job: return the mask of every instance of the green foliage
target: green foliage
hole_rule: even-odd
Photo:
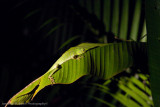
[[[147,87],[149,86],[148,81],[145,75],[143,74],[139,74],[139,73],[134,76],[130,77],[122,77],[117,81],[118,80],[113,80],[118,82],[117,88],[119,89],[118,91],[114,92],[110,89],[108,88],[111,83],[111,82],[107,84],[93,84],[93,86],[96,86],[99,91],[105,93],[111,96],[112,100],[115,100],[114,103],[115,101],[114,105],[113,104],[109,102],[112,102],[114,101],[109,101],[102,99],[101,99],[97,97],[93,97],[93,99],[97,100],[109,106],[114,106],[113,107],[115,106],[115,104],[120,103],[119,105],[123,106],[132,107],[139,107],[143,106],[145,107],[149,107],[153,106],[153,103],[151,97],[151,90]],[[147,84],[143,84],[144,80],[146,83]]]
[[[76,47],[72,47],[61,56],[49,70],[49,71],[31,83],[18,93],[9,100],[8,104],[21,104],[30,102],[39,91],[45,87],[49,85],[56,84],[68,84],[72,83],[81,77],[85,75],[92,75],[100,77],[98,78],[108,79],[118,74],[127,68],[138,64],[140,59],[135,60],[138,54],[144,52],[142,53],[147,53],[142,51],[145,49],[141,50],[139,49],[143,48],[141,47],[146,48],[146,45],[143,43],[127,42],[123,42],[121,43],[100,44],[89,43],[85,43],[81,44]],[[54,79],[54,83],[51,82],[53,81],[49,79],[49,75],[50,76]],[[83,52],[78,52],[81,48]],[[58,68],[57,66],[58,63]]]
[[[37,9],[31,9],[23,16],[27,23],[31,20],[33,24],[30,23],[30,27],[34,25],[39,38],[43,41],[48,39],[48,47],[51,52],[52,56],[50,57],[56,57],[55,54],[59,47],[64,50],[68,47],[62,48],[62,47],[66,46],[70,46],[70,43],[76,44],[84,41],[91,42],[100,42],[102,43],[113,42],[115,36],[125,40],[129,40],[140,41],[141,36],[145,36],[141,41],[146,41],[146,24],[144,16],[144,5],[143,1],[139,0],[99,0],[101,1],[93,0],[79,0],[79,3],[66,2],[62,0],[59,2],[46,2],[46,6],[44,9],[39,6],[35,6]],[[53,71],[53,76],[57,84],[62,83],[66,84],[71,83],[81,77],[81,76],[91,74],[106,79],[111,77],[125,69],[121,68],[127,68],[133,64],[137,64],[133,67],[139,67],[143,69],[142,71],[146,73],[147,69],[142,67],[146,67],[147,59],[143,60],[138,60],[141,59],[146,58],[146,48],[143,49],[144,46],[140,47],[136,45],[138,47],[131,47],[128,51],[132,51],[135,56],[127,57],[125,59],[126,54],[124,54],[122,50],[128,49],[128,45],[126,49],[121,45],[116,45],[114,46],[108,46],[111,48],[98,48],[92,49],[84,53],[82,56],[75,60],[68,56],[70,60],[65,60],[65,63],[61,64],[62,69],[58,71]],[[128,104],[128,100],[135,106],[143,105],[146,106],[153,106],[152,101],[147,98],[151,96],[151,91],[145,91],[150,89],[143,90],[144,86],[143,81],[137,81],[131,76],[126,76],[129,78],[120,80],[127,84],[116,83],[110,82],[114,85],[119,87],[117,91],[113,93],[109,91],[115,88],[103,84],[103,88],[97,90],[102,90],[102,95],[95,98],[95,94],[97,91],[96,85],[91,86],[87,94],[92,97],[87,97],[86,105],[90,101],[94,98],[98,101],[94,106],[100,106],[103,104],[110,106],[116,106],[118,100],[118,104],[123,106]],[[41,77],[34,81],[25,89],[16,95],[11,99],[9,103],[25,103],[30,102],[37,93],[46,86],[52,84],[48,79],[49,74],[47,73],[46,75]],[[78,102],[74,97],[68,97],[68,99],[63,100],[61,105],[63,106]],[[48,97],[54,96],[56,92],[60,89],[59,86],[55,86],[51,94],[49,92]],[[72,69],[67,67],[72,65],[70,64],[79,64],[84,67],[75,68],[75,65]],[[93,59],[88,67],[87,65],[80,64],[84,61],[88,60]],[[80,71],[80,70],[85,68],[89,71],[90,65],[93,65],[98,62],[96,67],[91,66],[90,72]],[[110,95],[112,98],[112,102],[108,99],[104,100],[106,95]],[[87,77],[79,82],[89,82]],[[19,5],[22,6],[25,2],[17,4],[16,9]],[[81,85],[80,89],[85,89],[85,85]],[[105,61],[104,59],[105,57],[111,58]],[[90,82],[97,82],[95,78]],[[47,8],[51,5],[54,9]],[[120,66],[115,62],[120,61]],[[68,96],[72,96],[66,90]],[[139,51],[144,53],[137,54]],[[36,18],[36,21],[30,18]],[[80,36],[78,40],[76,35]],[[105,55],[105,53],[108,52],[106,57]],[[92,58],[88,55],[93,55]],[[122,89],[125,87],[126,91]],[[135,89],[138,93],[133,91]],[[137,102],[134,101],[137,100],[141,102]],[[138,72],[133,70],[132,72]],[[132,95],[136,93],[136,96]],[[144,98],[139,97],[140,95]],[[32,5],[34,4],[32,1]],[[35,3],[37,5],[37,1]],[[131,86],[134,84],[135,86]],[[76,95],[78,96],[78,92]],[[72,70],[77,69],[74,71]],[[70,77],[75,76],[72,78]]]
[[[82,0],[80,0],[80,3],[83,8],[87,10],[88,14],[89,15],[82,14],[82,12],[81,13],[79,16],[83,17],[84,22],[90,24],[91,27],[88,28],[92,31],[94,32],[98,32],[99,36],[101,36],[106,35],[108,39],[108,36],[110,36],[103,32],[111,33],[115,36],[122,39],[127,40],[141,41],[140,40],[141,36],[143,36],[146,34],[146,30],[144,14],[144,1],[142,0],[124,0],[120,1],[114,0],[107,0],[97,1],[95,0],[86,2]],[[88,18],[89,16],[92,17],[90,20]],[[91,11],[91,8],[93,8],[95,9]],[[86,12],[87,11],[85,11],[81,9],[81,11]],[[145,39],[142,41],[146,41],[146,36]],[[96,30],[93,31],[93,27]],[[96,24],[97,26],[93,25]]]
[[[155,1],[150,0],[146,0],[146,20],[147,28],[148,44],[148,58],[149,66],[148,66],[150,74],[151,90],[152,90],[154,105],[155,107],[159,107],[160,105],[160,84],[159,86],[160,77],[159,79],[160,73],[160,68],[159,64],[160,58],[160,49],[159,51],[160,45],[160,39],[159,41],[160,36],[160,32],[159,28],[160,24],[160,11],[159,9],[160,5],[160,1],[158,0],[153,0]]]

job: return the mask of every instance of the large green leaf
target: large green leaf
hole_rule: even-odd
[[[132,66],[135,65],[140,65],[139,61],[143,59],[143,57],[136,57],[140,55],[138,54],[142,54],[146,53],[145,51],[146,45],[145,43],[127,42],[124,42],[120,43],[101,44],[95,43],[83,43],[75,47],[70,48],[69,50],[64,53],[46,73],[31,83],[18,93],[14,96],[8,101],[8,104],[22,104],[30,102],[39,91],[45,87],[49,85],[58,84],[68,84],[72,83],[81,77],[85,75],[92,75],[100,77],[98,78],[108,79],[121,72],[127,68]],[[53,81],[50,80],[49,77],[51,74]]]
[[[160,1],[158,0],[153,0],[155,1],[150,0],[146,0],[146,20],[148,40],[148,56],[149,54],[148,60],[149,64],[149,68],[151,83],[151,88],[153,97],[154,105],[156,107],[160,107],[160,76],[160,68],[159,64],[160,60],[160,29]]]

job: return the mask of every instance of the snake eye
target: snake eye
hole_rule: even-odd
[[[78,58],[78,55],[74,55],[73,58],[76,59]]]
[[[57,68],[59,68],[60,70],[61,66],[62,65],[57,64],[56,67]]]

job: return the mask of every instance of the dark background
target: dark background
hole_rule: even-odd
[[[32,81],[40,76],[45,73],[60,56],[66,50],[71,46],[77,45],[82,42],[97,42],[97,34],[94,38],[94,34],[84,27],[83,17],[82,18],[78,15],[76,13],[70,6],[73,5],[79,6],[77,2],[62,0],[52,0],[54,1],[48,0],[49,1],[39,0],[7,0],[3,1],[0,1],[0,24],[1,28],[0,32],[1,54],[0,61],[1,59],[0,70],[0,83],[1,87],[0,96],[1,103],[5,103],[16,93]],[[81,92],[81,89],[78,88],[80,85],[71,84],[73,85],[62,86],[56,85],[58,86],[49,87],[45,89],[37,95],[33,102],[47,102],[56,104],[58,101],[58,106],[62,100],[68,99],[70,94],[71,99],[78,97],[82,102],[84,98],[85,91]],[[78,38],[71,43],[60,50],[58,50],[63,43],[67,40],[73,36],[78,36]],[[80,12],[84,14],[82,15],[87,17],[84,19],[89,20],[95,18],[94,22],[98,21],[95,15],[89,16],[84,15],[89,13],[86,10],[82,8],[83,12],[79,8]],[[47,20],[52,18],[55,19],[46,26],[41,29],[39,29],[42,24]],[[47,35],[53,28],[62,23],[62,27],[57,28],[55,31],[48,35]],[[76,106],[80,104],[75,103]],[[83,105],[81,101],[80,105]],[[72,28],[76,27],[76,29]],[[54,93],[51,95],[49,94]]]

